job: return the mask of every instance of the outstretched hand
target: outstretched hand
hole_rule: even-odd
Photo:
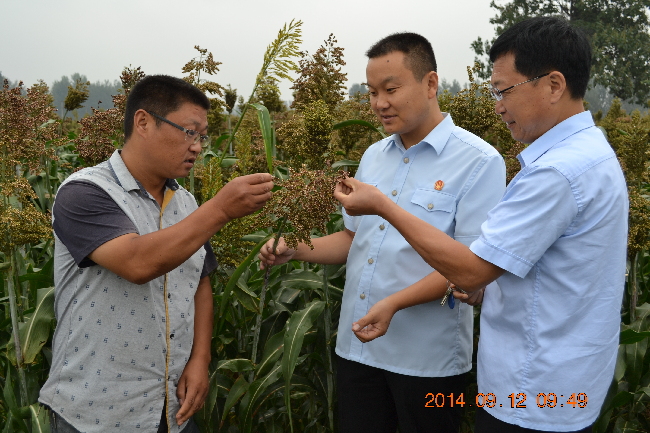
[[[230,220],[243,217],[252,213],[262,208],[267,201],[271,198],[271,191],[273,187],[273,177],[267,173],[258,173],[249,175],[237,177],[228,182],[217,194],[213,199],[222,211]]]
[[[352,330],[360,341],[366,343],[384,335],[387,331],[393,316],[397,311],[388,298],[381,300],[372,306],[366,315],[353,324]]]

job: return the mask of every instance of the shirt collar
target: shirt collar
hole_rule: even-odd
[[[138,180],[134,178],[126,166],[122,158],[121,157],[120,150],[115,150],[109,160],[109,166],[112,172],[115,182],[127,191],[138,190],[149,197],[149,194]],[[179,187],[178,183],[173,179],[167,179],[165,184],[166,188],[176,191]]]
[[[592,115],[588,110],[571,116],[553,127],[532,143],[517,156],[522,168],[534,162],[554,146],[558,143],[564,140],[570,136],[582,130],[595,126]]]
[[[443,120],[419,143],[426,143],[433,147],[438,155],[440,155],[447,143],[455,125],[450,114],[443,112]],[[394,134],[386,139],[386,143],[382,151],[386,151],[391,145],[394,145],[403,152],[406,150],[402,142],[399,134]]]

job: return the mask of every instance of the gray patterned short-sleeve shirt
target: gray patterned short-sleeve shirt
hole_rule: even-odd
[[[180,407],[176,397],[176,385],[191,354],[194,331],[194,297],[201,275],[206,254],[204,246],[177,268],[143,285],[133,284],[100,266],[79,267],[66,247],[55,235],[55,309],[57,324],[52,344],[53,354],[49,378],[41,390],[39,400],[81,432],[140,432],[157,431],[163,406],[166,399],[169,430],[180,431],[186,426],[176,426],[175,415]],[[82,170],[69,177],[65,183],[75,180],[92,183],[104,189],[132,222],[141,236],[178,223],[197,208],[195,198],[182,187],[166,190],[162,209],[133,177],[116,151],[109,160],[94,167]]]

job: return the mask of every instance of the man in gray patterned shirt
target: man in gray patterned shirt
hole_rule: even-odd
[[[167,76],[148,76],[135,85],[128,97],[125,118],[125,145],[106,161],[94,167],[82,170],[69,177],[59,189],[53,209],[53,225],[55,236],[55,311],[58,324],[54,335],[52,363],[49,378],[41,390],[39,401],[52,410],[51,424],[53,433],[84,432],[192,432],[197,430],[190,417],[201,407],[207,394],[213,310],[212,291],[208,275],[217,265],[208,239],[230,220],[247,215],[261,208],[271,195],[272,179],[268,173],[243,176],[231,181],[214,197],[198,208],[193,196],[173,180],[188,175],[206,140],[208,100],[200,90],[182,80]]]

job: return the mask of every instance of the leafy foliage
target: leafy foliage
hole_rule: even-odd
[[[295,91],[294,100],[291,107],[300,111],[303,106],[318,100],[322,101],[332,110],[344,100],[346,76],[340,69],[346,64],[343,58],[343,48],[336,46],[337,41],[332,33],[311,58],[306,51],[301,54],[303,58],[300,62],[299,76],[292,87]]]
[[[226,91],[225,88],[216,82],[201,77],[202,73],[209,75],[216,75],[219,70],[218,66],[222,63],[214,60],[213,54],[206,49],[202,49],[198,45],[193,47],[199,52],[199,56],[190,60],[182,69],[182,73],[187,74],[183,79],[203,91],[213,96],[209,98],[211,107],[208,113],[208,121],[209,125],[208,134],[214,135],[218,135],[222,121],[222,113],[226,107],[226,103],[222,99]]]
[[[294,113],[277,131],[281,141],[278,147],[291,165],[298,166],[302,163],[311,168],[321,167],[325,164],[325,159],[329,156],[330,144],[334,119],[327,104],[321,100],[317,100],[302,106],[302,111]]]
[[[91,83],[88,81],[84,82],[80,79],[77,79],[74,86],[68,86],[68,92],[66,97],[64,101],[64,107],[66,111],[66,114],[64,114],[64,119],[67,113],[67,112],[75,110],[82,107],[84,102],[88,99],[89,95],[89,91],[88,87]]]
[[[265,106],[269,112],[276,113],[286,111],[286,107],[284,103],[281,99],[279,86],[277,86],[278,80],[273,77],[265,77],[258,87],[255,98],[257,102]]]
[[[495,27],[496,36],[515,23],[534,16],[543,15],[560,15],[565,17],[578,27],[584,30],[591,39],[593,47],[593,63],[592,72],[595,84],[599,84],[605,87],[616,97],[646,105],[650,97],[650,71],[647,66],[650,62],[650,1],[643,0],[515,0],[505,3],[496,0],[492,0],[490,6],[498,12],[490,21]],[[476,60],[482,65],[480,77],[485,79],[489,78],[491,71],[485,58],[496,37],[489,41],[479,38],[471,44],[476,54]]]
[[[124,115],[128,93],[135,83],[145,76],[143,71],[139,68],[124,68],[120,78],[122,85],[122,93],[113,96],[114,107],[104,111],[92,108],[92,115],[81,120],[79,133],[75,140],[76,150],[87,166],[93,166],[109,158],[116,148],[123,144],[123,129]]]

